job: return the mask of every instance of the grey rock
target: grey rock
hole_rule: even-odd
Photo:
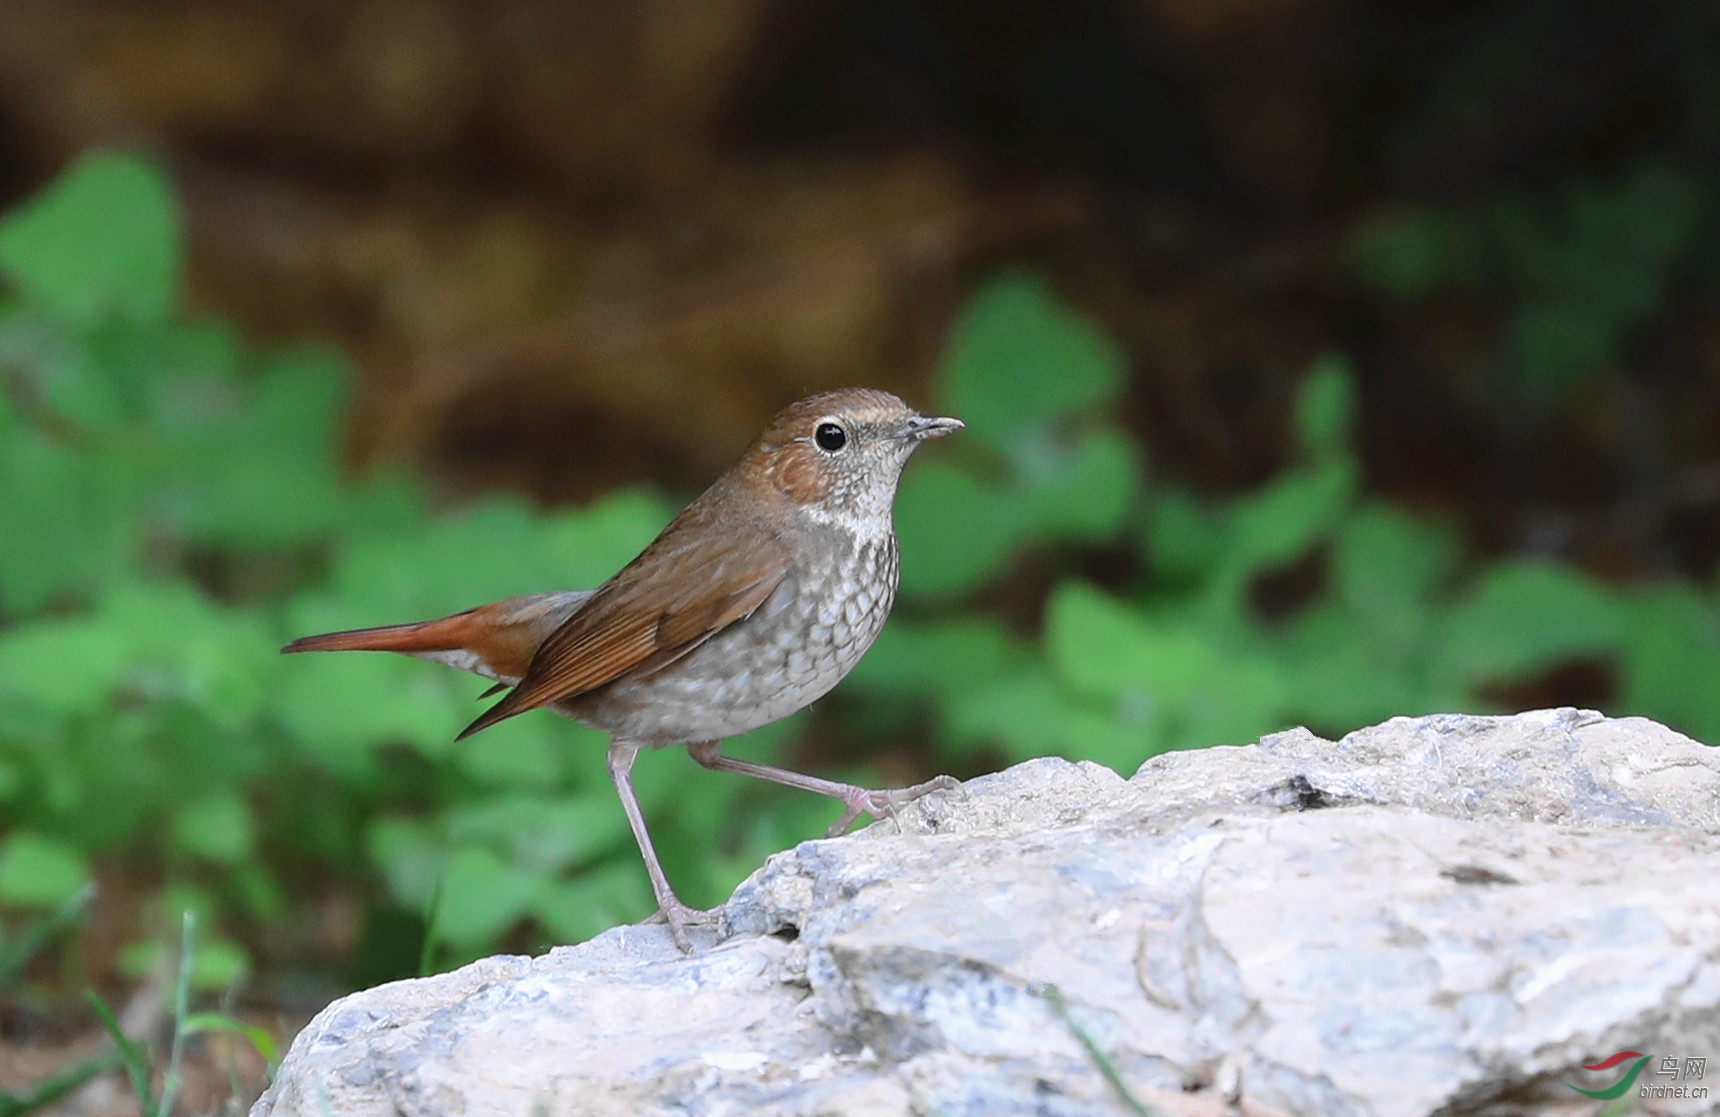
[[[1637,1083],[1706,1088],[1707,1098],[1638,1099],[1639,1113],[1720,1113],[1720,753],[1651,722],[1565,709],[1505,717],[1403,717],[1329,743],[1299,729],[1249,745],[1155,756],[1128,781],[1095,764],[1034,760],[912,805],[901,821],[775,855],[726,904],[724,937],[683,958],[660,926],[625,927],[537,958],[491,958],[437,977],[386,985],[336,1001],[304,1030],[253,1117],[469,1114],[1068,1115],[1132,1112],[1102,1060],[1134,1102],[1160,1114],[1464,1115],[1593,1114],[1600,1106],[1566,1085],[1610,1086],[1626,1068],[1591,1074],[1579,1068],[1625,1048],[1656,1056]],[[1706,1081],[1683,1076],[1686,1058],[1707,1058]],[[1652,1075],[1663,1055],[1680,1060],[1680,1078]]]

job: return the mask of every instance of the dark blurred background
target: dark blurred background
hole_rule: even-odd
[[[721,468],[771,409],[812,389],[864,382],[920,399],[953,310],[976,279],[1003,264],[1030,264],[1125,343],[1133,371],[1127,418],[1148,446],[1155,473],[1216,493],[1259,484],[1282,464],[1290,378],[1326,349],[1349,353],[1359,372],[1366,485],[1377,492],[1454,512],[1483,548],[1564,555],[1617,574],[1710,571],[1720,542],[1720,364],[1713,213],[1720,134],[1720,13],[1706,0],[1636,3],[1224,0],[591,2],[170,3],[10,0],[0,41],[0,201],[19,200],[91,145],[143,146],[166,159],[188,208],[191,298],[264,339],[333,338],[358,356],[364,387],[349,441],[353,460],[410,459],[458,487],[509,487],[557,502],[644,477],[690,493]],[[1514,203],[1543,211],[1553,276],[1497,245],[1486,214]],[[1534,310],[1574,315],[1605,336],[1561,339],[1537,366]],[[1581,287],[1635,283],[1611,318],[1581,304]],[[1620,213],[1584,244],[1582,191]]]

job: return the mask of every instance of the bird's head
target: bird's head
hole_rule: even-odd
[[[879,527],[889,531],[890,513],[901,471],[910,454],[923,442],[963,428],[960,419],[922,416],[893,394],[876,389],[852,388],[823,393],[803,399],[778,412],[742,461],[741,468],[756,472],[759,480],[818,521],[835,523],[861,534],[871,534]]]

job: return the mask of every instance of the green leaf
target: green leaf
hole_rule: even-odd
[[[1054,590],[1048,606],[1046,637],[1049,660],[1063,678],[1080,691],[1113,696],[1141,693],[1158,702],[1175,702],[1184,699],[1200,684],[1222,669],[1220,651],[1199,631],[1152,625],[1132,608],[1082,583],[1066,581]]]
[[[973,691],[956,696],[945,708],[945,736],[958,745],[1000,744],[1010,761],[1060,753],[1066,747],[1071,710],[1071,703],[1044,670],[1025,670],[999,678],[976,678]]]
[[[161,501],[177,531],[189,539],[232,546],[280,546],[318,540],[340,521],[344,495],[336,477],[338,417],[350,377],[343,362],[324,353],[292,352],[270,358],[261,377],[243,389],[239,400],[203,416],[177,440],[170,461],[174,474]]]
[[[148,376],[137,367],[150,363],[142,357],[158,344],[162,331],[155,327],[108,326],[92,336],[81,336],[32,309],[20,314],[13,329],[7,329],[4,344],[8,356],[39,398],[38,405],[57,422],[77,432],[86,452],[106,453],[111,447],[97,443],[137,417],[136,399]]]
[[[1105,712],[1078,705],[1070,711],[1066,726],[1066,744],[1059,754],[1071,760],[1088,760],[1105,765],[1125,777],[1129,776],[1147,759],[1171,746],[1165,737],[1161,712],[1143,704],[1125,703],[1121,709]]]
[[[726,899],[747,878],[775,854],[821,835],[838,817],[839,808],[831,799],[782,789],[783,795],[772,789],[766,797],[758,795],[756,785],[734,801],[742,810],[715,821],[703,832],[719,836],[717,841],[702,843],[711,856],[706,893],[714,902]],[[891,779],[873,770],[854,773],[819,773],[847,779],[861,786],[881,787],[889,785]],[[643,879],[636,850],[620,853],[615,860],[632,868],[635,875]],[[729,839],[736,830],[740,831],[740,840],[730,853]],[[746,804],[766,804],[765,809],[747,809]]]
[[[942,394],[976,439],[1009,455],[1030,431],[1043,428],[1065,416],[1108,403],[1121,388],[1126,365],[1121,352],[1108,337],[1084,319],[1067,311],[1055,300],[1041,278],[1012,273],[987,283],[971,300],[955,328],[939,373]]]
[[[1619,662],[1621,711],[1653,718],[1709,744],[1720,742],[1720,690],[1713,682],[1720,674],[1720,614],[1713,601],[1686,584],[1645,586],[1630,592],[1629,609],[1624,612],[1624,652]]]
[[[1185,697],[1170,714],[1171,727],[1163,740],[1166,750],[1251,743],[1265,733],[1287,728],[1290,723],[1286,711],[1292,699],[1288,665],[1257,647],[1227,649],[1222,666]]]
[[[515,719],[456,746],[459,769],[479,782],[490,786],[541,789],[553,787],[559,782],[562,767],[560,754],[550,739],[548,719],[523,719]]]
[[[646,815],[655,825],[665,814],[679,818],[684,797],[699,796],[699,801],[689,807],[689,814],[709,812],[721,815],[721,803],[739,790],[736,780],[719,778],[721,774],[708,772],[692,763],[684,751],[679,748],[645,750],[639,757],[631,773],[636,795]],[[724,751],[733,752],[737,738],[723,742]],[[807,716],[803,713],[784,720],[792,722]],[[771,729],[784,723],[779,722],[764,728]]]
[[[998,745],[1011,761],[1051,755],[1094,760],[1126,774],[1154,751],[1151,742],[1156,732],[1155,711],[1145,704],[1135,703],[1137,716],[1127,716],[1065,693],[1043,669],[1027,670],[1008,676],[983,680],[973,689],[952,698],[946,709],[946,737],[956,745]]]
[[[122,583],[115,585],[93,611],[59,620],[20,625],[0,635],[0,697],[62,717],[107,710],[117,691],[154,703],[180,703],[197,706],[219,727],[237,733],[262,706],[265,681],[277,670],[277,656],[258,619],[238,610],[219,610],[186,586]]]
[[[1295,425],[1299,444],[1304,452],[1317,460],[1329,460],[1347,455],[1350,450],[1350,434],[1356,408],[1354,373],[1347,359],[1339,354],[1328,354],[1315,362],[1298,389],[1295,407]]]
[[[537,584],[539,589],[546,585],[574,588],[594,588],[627,563],[659,533],[678,509],[660,493],[644,489],[630,489],[611,493],[581,509],[539,516],[540,553],[544,571],[555,570],[560,576]]]
[[[0,222],[0,269],[25,297],[67,323],[88,327],[109,318],[165,321],[176,301],[180,267],[177,211],[168,182],[156,167],[139,156],[100,152],[83,158],[44,192]]]
[[[294,656],[283,672],[274,707],[304,753],[350,781],[367,782],[373,774],[373,750],[388,743],[408,743],[430,758],[448,753],[459,730],[473,715],[477,681],[458,676],[448,669],[400,657],[367,654]]]
[[[1286,668],[1257,638],[1223,639],[1212,627],[1164,615],[1146,616],[1080,583],[1066,583],[1053,592],[1046,622],[1049,660],[1069,686],[1092,698],[1107,698],[1112,704],[1105,720],[1114,728],[1108,737],[1094,737],[1095,758],[1113,763],[1167,749],[1245,742],[1282,726],[1291,693]]]
[[[228,941],[198,942],[194,952],[190,972],[191,986],[203,992],[218,992],[230,990],[240,983],[251,970],[250,956],[243,947]]]
[[[449,841],[456,846],[484,845],[506,854],[510,863],[536,873],[551,873],[583,859],[607,846],[628,840],[629,828],[612,792],[580,797],[545,798],[521,794],[494,796],[446,811],[442,819]]]
[[[1423,681],[1421,660],[1431,625],[1432,610],[1401,612],[1399,603],[1389,603],[1380,613],[1360,616],[1335,602],[1308,610],[1296,619],[1291,637],[1278,648],[1278,660],[1285,670],[1287,694],[1283,709],[1293,713],[1293,719],[1331,738],[1400,714],[1419,714],[1466,707],[1468,697],[1459,690],[1442,695]]]
[[[1224,563],[1229,571],[1245,575],[1287,563],[1303,555],[1316,540],[1335,528],[1347,512],[1354,497],[1356,482],[1354,467],[1348,460],[1337,460],[1313,468],[1286,472],[1260,491],[1235,502],[1230,513],[1230,538]]]
[[[656,908],[645,875],[635,860],[627,859],[578,876],[571,881],[545,881],[531,902],[530,912],[558,943],[577,943],[619,924],[636,921]]]
[[[1436,654],[1434,677],[1472,686],[1524,677],[1574,657],[1607,655],[1619,646],[1622,628],[1619,604],[1604,586],[1580,572],[1547,562],[1519,560],[1502,563],[1488,571],[1474,593],[1451,610],[1441,647]]]
[[[0,902],[24,907],[51,908],[77,894],[89,881],[89,871],[83,855],[70,845],[58,839],[30,831],[18,830],[0,840]]]
[[[182,927],[185,915],[188,911],[197,925],[208,926],[215,923],[216,897],[212,889],[202,884],[172,883],[163,889],[158,897],[156,906],[161,915],[161,926],[176,925]],[[178,951],[184,943],[179,935],[174,935],[171,940],[160,942],[163,948]]]
[[[636,791],[655,830],[664,817],[684,828],[684,832],[698,836],[686,859],[700,862],[700,869],[709,869],[711,852],[706,845],[714,836],[731,829],[736,813],[756,808],[740,804],[770,801],[774,811],[776,803],[801,801],[806,794],[710,772],[696,765],[682,748],[656,750],[642,757],[634,770]],[[721,742],[722,754],[755,763],[783,766],[789,746],[802,737],[810,714],[806,710]],[[601,788],[593,781],[587,794],[595,809],[601,803],[609,803],[608,825],[614,835],[628,834],[622,812],[607,778]],[[630,836],[610,838],[625,860],[637,858]],[[699,882],[688,880],[689,888],[696,888]]]
[[[33,611],[58,594],[85,591],[103,576],[110,576],[125,568],[135,557],[135,518],[108,476],[85,456],[22,426],[0,432],[0,536],[0,606],[14,615]]]
[[[271,1068],[278,1068],[281,1056],[278,1043],[267,1029],[259,1025],[247,1023],[219,1013],[206,1012],[190,1014],[182,1021],[181,1030],[187,1036],[209,1033],[236,1034],[246,1039]]]
[[[1224,552],[1228,534],[1223,511],[1203,504],[1188,494],[1178,491],[1163,491],[1155,494],[1148,508],[1145,543],[1156,582],[1179,585],[1200,584],[1216,569]]]
[[[365,836],[366,851],[371,862],[381,870],[391,896],[403,906],[418,912],[425,912],[436,893],[444,872],[447,856],[436,827],[426,820],[389,817],[379,817],[370,823]]]
[[[893,620],[884,628],[873,646],[844,682],[844,691],[865,691],[901,696],[939,696],[966,691],[1027,665],[1031,652],[1010,636],[1002,623],[994,618],[974,618],[946,622],[914,624],[911,620]]]
[[[1025,537],[1041,536],[1084,541],[1105,540],[1116,532],[1140,483],[1136,446],[1119,431],[1102,430],[1085,432],[1071,447],[1056,441],[1039,444],[1031,457],[1017,456],[1017,471],[1027,491],[1022,496],[1021,532]]]
[[[1003,493],[965,473],[939,463],[932,463],[905,476],[895,507],[895,519],[902,552],[901,590],[907,596],[946,596],[969,592],[1002,570],[1019,538],[1019,505]]]
[[[187,585],[167,583],[124,583],[114,586],[99,604],[94,617],[125,635],[146,697],[159,701],[179,701],[199,708],[220,728],[237,733],[264,705],[267,684],[282,667],[277,648],[260,619],[246,611],[218,606]]]
[[[540,875],[518,869],[487,848],[472,845],[454,850],[443,878],[435,924],[441,940],[458,950],[482,947],[521,918],[528,915],[544,883]]]
[[[173,819],[171,831],[175,844],[189,853],[218,863],[235,864],[242,862],[253,853],[255,842],[255,823],[249,806],[241,795],[225,790],[182,807]]]
[[[317,610],[314,618],[308,612],[294,623],[302,631],[314,631],[317,624],[342,627],[433,617],[506,596],[550,590],[595,588],[638,553],[669,520],[669,508],[660,497],[628,491],[604,499],[585,509],[549,516],[536,513],[523,500],[492,499],[425,524],[409,524],[405,530],[358,534],[338,561],[329,590],[305,600]]]
[[[269,872],[266,862],[259,857],[236,866],[229,878],[236,902],[247,916],[265,922],[282,919],[290,912],[291,904],[282,884]],[[284,826],[270,835],[286,832]]]
[[[0,694],[9,702],[31,705],[61,716],[102,709],[113,692],[130,673],[134,662],[131,633],[107,620],[85,617],[18,626],[0,633]]]
[[[1345,524],[1338,537],[1334,553],[1335,580],[1340,596],[1361,614],[1396,603],[1424,600],[1434,593],[1455,567],[1460,542],[1450,530],[1418,522],[1396,507],[1372,501],[1357,510]]]
[[[1454,568],[1460,545],[1453,532],[1418,523],[1397,509],[1376,501],[1359,508],[1341,528],[1333,550],[1332,577],[1337,597],[1350,609],[1343,622],[1352,627],[1350,643],[1357,625],[1369,636],[1370,655],[1381,645],[1404,649],[1423,640],[1432,616],[1431,598]]]

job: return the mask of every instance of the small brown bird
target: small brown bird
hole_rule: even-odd
[[[640,555],[596,590],[550,592],[509,598],[437,620],[324,634],[295,640],[282,651],[377,650],[399,652],[465,669],[497,681],[509,693],[460,733],[460,738],[542,705],[611,735],[607,765],[647,868],[660,913],[680,949],[691,950],[686,926],[710,915],[689,909],[675,897],[655,853],[629,775],[639,749],[685,743],[698,764],[824,794],[843,802],[846,811],[826,836],[838,834],[861,813],[880,817],[933,790],[960,786],[947,775],[903,789],[871,790],[720,755],[720,740],[786,717],[832,690],[872,645],[893,605],[900,567],[891,511],[901,470],[919,443],[963,428],[959,419],[922,417],[893,394],[869,389],[845,389],[804,398],[780,412],[742,458],[668,525]]]

